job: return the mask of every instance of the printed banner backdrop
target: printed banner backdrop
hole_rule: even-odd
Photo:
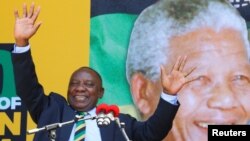
[[[10,50],[15,42],[13,34],[14,30],[14,9],[18,9],[20,11],[19,15],[22,15],[22,4],[26,3],[29,9],[31,2],[35,2],[36,6],[41,5],[41,11],[37,21],[42,21],[42,24],[39,30],[36,34],[30,41],[33,58],[35,62],[40,83],[43,85],[46,93],[53,91],[66,95],[67,91],[69,77],[74,70],[80,66],[88,66],[89,62],[89,28],[90,6],[90,0],[76,0],[72,1],[64,0],[60,0],[47,1],[37,0],[33,1],[29,0],[13,0],[15,1],[0,0],[0,18],[1,22],[0,29],[0,106],[0,115],[1,119],[0,126],[0,141],[31,141],[34,135],[26,135],[27,130],[35,128],[36,126],[32,121],[20,99],[16,94],[10,53],[5,50]]]
[[[126,79],[126,71],[125,69],[126,57],[129,39],[134,22],[142,10],[149,6],[158,0],[144,0],[146,1],[130,0],[117,1],[109,0],[91,0],[91,14],[90,43],[90,66],[94,68],[99,71],[104,79],[104,85],[106,89],[105,95],[101,102],[114,103],[119,103],[125,112],[129,112],[130,114],[137,115],[140,119],[138,112],[134,107],[129,86]],[[231,4],[237,9],[247,22],[248,29],[249,29],[250,13],[250,7],[249,0],[230,0]]]

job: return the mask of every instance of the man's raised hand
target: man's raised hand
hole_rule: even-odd
[[[195,68],[192,69],[187,72],[184,72],[184,67],[186,63],[187,57],[188,56],[179,56],[173,67],[171,71],[167,72],[166,68],[162,65],[161,66],[161,81],[163,88],[163,92],[168,94],[171,95],[176,95],[179,91],[186,83],[195,80],[192,78],[187,78],[188,75],[192,73],[195,69]]]
[[[37,22],[36,24],[36,20],[40,12],[40,7],[38,6],[35,10],[35,5],[36,4],[32,3],[28,12],[27,7],[27,5],[25,4],[23,4],[23,12],[22,16],[19,15],[18,10],[16,10],[14,11],[15,19],[15,23],[14,36],[16,41],[16,45],[21,47],[24,46],[28,45],[29,41],[29,40],[37,31],[41,24],[41,22]]]

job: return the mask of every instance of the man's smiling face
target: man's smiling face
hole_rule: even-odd
[[[98,101],[98,99],[102,97],[103,95],[104,89],[102,88],[102,84],[100,76],[94,71],[89,68],[84,67],[75,71],[72,75],[69,83],[68,92],[68,101],[69,103],[75,110],[80,111],[87,111],[95,107]]]

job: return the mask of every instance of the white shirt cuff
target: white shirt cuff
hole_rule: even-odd
[[[22,53],[26,52],[30,49],[30,45],[24,46],[26,47],[21,47],[14,45],[14,51],[13,49],[12,53]]]
[[[162,92],[161,94],[161,98],[166,101],[174,105],[178,105],[177,102],[177,96],[175,95],[170,95],[166,93]]]

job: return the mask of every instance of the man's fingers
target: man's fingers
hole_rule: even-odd
[[[181,60],[181,56],[178,56],[177,60],[174,65],[172,70],[170,71],[177,70],[179,69],[179,65]]]
[[[188,83],[196,80],[200,78],[198,77],[191,77],[187,79],[185,83],[186,85]]]
[[[19,14],[17,9],[15,9],[14,12],[15,19],[18,19],[19,18]]]
[[[161,74],[165,74],[166,76],[167,72],[164,66],[162,65],[160,66],[161,70]]]
[[[186,77],[192,73],[197,67],[193,67],[190,71],[185,74],[185,78]]]
[[[23,16],[24,18],[27,17],[27,6],[24,2],[23,7]]]
[[[178,70],[181,71],[183,71],[185,64],[186,64],[187,56],[183,56],[185,57],[182,57]]]
[[[30,7],[30,9],[28,13],[28,17],[31,18],[33,14],[35,5],[33,1]]]
[[[176,70],[179,71],[180,71],[180,68],[183,61],[183,57],[181,56],[180,55],[180,60],[178,61],[178,65]]]
[[[39,5],[33,14],[31,18],[34,22],[35,22],[40,12],[40,7]]]
[[[34,25],[35,31],[37,31],[40,26],[41,26],[42,22],[39,22]]]

